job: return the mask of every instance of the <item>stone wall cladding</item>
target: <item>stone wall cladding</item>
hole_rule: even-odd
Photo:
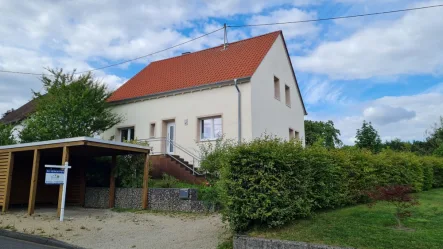
[[[234,236],[233,247],[235,249],[353,249],[351,248],[347,248],[322,245],[311,244],[303,242],[290,241],[276,240],[269,239],[257,238],[246,236]]]
[[[207,210],[202,201],[198,201],[197,190],[195,189],[190,189],[190,196],[189,200],[181,200],[179,197],[179,193],[180,189],[172,189],[174,188],[166,189],[158,189],[150,188],[149,193],[148,208],[152,210],[172,211],[193,212],[206,212]]]
[[[109,206],[109,188],[101,188],[98,187],[94,188],[86,188],[85,198],[85,202],[84,206],[90,208],[108,208]]]
[[[142,195],[143,191],[142,188],[116,188],[115,201],[115,207],[117,208],[134,209],[141,209],[142,207]]]
[[[164,188],[150,188],[148,196],[148,208],[152,210],[167,211],[194,212],[208,212],[207,208],[202,201],[198,201],[198,190],[194,189],[190,189],[190,196],[189,200],[180,200],[179,195],[180,189]],[[115,208],[140,209],[142,208],[142,194],[143,192],[141,188],[116,188],[115,203]],[[86,188],[85,201],[85,207],[94,208],[108,208],[109,202],[109,188]]]

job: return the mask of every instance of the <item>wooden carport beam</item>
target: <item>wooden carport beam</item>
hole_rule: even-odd
[[[8,165],[6,177],[5,196],[3,205],[2,210],[2,212],[6,212],[8,210],[9,204],[10,195],[12,178],[14,163],[14,153],[10,152],[8,154]]]
[[[57,207],[57,217],[60,217],[61,209],[62,200],[63,194],[63,185],[60,185],[59,188],[58,209]],[[63,148],[62,161],[62,165],[63,165],[67,162],[69,162],[69,147],[65,146]]]
[[[147,209],[148,205],[148,188],[149,170],[149,154],[145,154],[144,174],[143,181],[143,192],[142,203],[142,207],[143,209]]]
[[[112,156],[112,160],[110,176],[110,181],[109,198],[109,208],[114,208],[115,204],[115,178],[117,162],[117,158],[114,154],[114,156]]]
[[[34,151],[33,164],[32,171],[32,175],[30,187],[30,193],[28,205],[28,214],[31,215],[34,213],[35,204],[36,190],[37,190],[38,176],[40,160],[40,151],[36,149]]]

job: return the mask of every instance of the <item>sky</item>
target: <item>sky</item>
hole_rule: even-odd
[[[438,121],[443,112],[443,29],[443,7],[430,9],[359,18],[297,24],[234,28],[227,28],[229,42],[235,41],[278,30],[283,31],[308,114],[305,119],[325,121],[332,120],[341,132],[341,139],[346,144],[353,144],[356,132],[364,120],[371,121],[383,140],[398,138],[411,141],[424,139],[426,130]],[[14,0],[0,0],[0,70],[44,73],[46,68],[63,68],[66,72],[90,70],[155,52],[220,28],[223,24],[236,25],[295,21],[328,17],[359,14],[442,4],[443,1],[381,0],[229,0],[220,1],[202,0],[125,1],[103,0],[92,1],[84,0],[36,0],[32,1]],[[223,41],[223,30],[173,49],[115,67],[94,71],[94,76],[113,90],[119,87],[152,61],[220,45]],[[0,73],[0,113],[19,107],[32,99],[32,91],[43,91],[39,76],[16,74]]]

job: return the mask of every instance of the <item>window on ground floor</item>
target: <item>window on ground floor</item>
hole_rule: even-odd
[[[135,139],[135,128],[133,127],[129,127],[125,128],[121,128],[120,131],[120,141],[123,142],[127,141],[131,141]]]
[[[208,118],[199,119],[200,129],[200,140],[214,140],[222,137],[223,132],[222,129],[222,119],[219,115],[218,117],[214,117]]]
[[[289,129],[289,138],[290,140],[295,139],[299,140],[299,132],[296,131],[290,128]]]
[[[156,136],[155,127],[156,126],[155,123],[151,123],[150,126],[150,137],[152,138]]]

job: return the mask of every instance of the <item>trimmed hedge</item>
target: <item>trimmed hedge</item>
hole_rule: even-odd
[[[429,189],[433,187],[443,187],[443,159],[435,157],[419,157],[412,153],[396,152],[386,150],[374,155],[369,151],[353,148],[329,150],[319,146],[314,146],[304,149],[299,143],[266,137],[251,142],[227,148],[219,158],[222,163],[220,184],[222,189],[221,198],[224,205],[223,216],[229,221],[232,228],[236,231],[244,231],[253,226],[265,226],[274,227],[283,225],[295,219],[308,216],[315,210],[333,208],[365,202],[367,198],[364,193],[376,186],[393,184],[410,185],[417,192]]]

